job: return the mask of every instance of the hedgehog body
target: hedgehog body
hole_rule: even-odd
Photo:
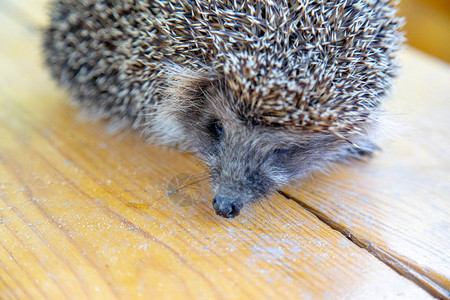
[[[344,161],[374,150],[369,137],[376,126],[383,101],[389,89],[396,70],[395,54],[402,40],[399,30],[402,21],[396,16],[395,2],[387,0],[312,1],[308,0],[224,1],[202,0],[56,0],[52,5],[51,24],[46,30],[44,45],[47,63],[56,79],[68,89],[74,99],[107,117],[130,121],[133,127],[142,130],[160,144],[174,144],[197,153],[209,166],[216,196],[213,203],[216,213],[225,217],[235,217],[244,204],[266,196],[294,178],[301,178],[334,162]]]

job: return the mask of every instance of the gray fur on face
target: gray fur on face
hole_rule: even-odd
[[[397,68],[395,54],[403,39],[399,29],[403,21],[396,16],[396,1],[386,0],[313,1],[299,0],[254,1],[113,0],[55,0],[52,5],[51,22],[45,33],[44,46],[47,64],[60,84],[68,89],[74,99],[101,116],[127,122],[157,143],[175,145],[198,153],[210,167],[216,197],[213,205],[217,213],[226,217],[235,217],[245,203],[266,196],[291,180],[306,176],[315,170],[322,170],[332,163],[346,160],[374,150],[369,137],[379,121],[382,101],[388,92]]]

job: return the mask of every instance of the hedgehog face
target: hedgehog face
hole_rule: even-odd
[[[236,101],[230,100],[231,95],[220,84],[212,83],[212,85],[201,84],[202,87],[195,100],[181,101],[190,104],[179,109],[182,104],[177,104],[177,122],[189,147],[200,156],[209,167],[215,196],[213,200],[213,206],[216,214],[228,218],[232,218],[238,215],[241,208],[247,204],[262,198],[266,197],[293,179],[305,176],[315,169],[321,167],[338,154],[347,144],[333,135],[313,133],[301,129],[291,130],[270,126],[252,124],[242,117],[242,109],[235,105]],[[176,96],[180,97],[181,93],[177,91]]]
[[[347,146],[333,136],[309,136],[305,133],[281,131],[271,127],[250,125],[236,119],[228,118],[219,119],[218,113],[213,116],[209,115],[205,117],[206,122],[198,122],[203,125],[197,127],[196,140],[201,142],[197,144],[196,149],[209,167],[215,196],[213,200],[213,206],[216,214],[228,218],[232,218],[238,215],[242,207],[249,203],[268,196],[293,179],[305,176],[313,170],[326,164],[328,160],[336,157]]]

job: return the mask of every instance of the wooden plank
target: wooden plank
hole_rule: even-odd
[[[358,164],[354,167],[340,167],[330,177],[318,176],[300,188],[295,185],[285,191],[289,195],[333,227],[344,233],[401,273],[406,275],[437,296],[444,298],[450,298],[450,171],[450,85],[450,67],[444,63],[431,58],[419,52],[408,49],[402,57],[403,68],[394,98],[388,103],[389,109],[398,115],[394,116],[404,129],[393,141],[382,145],[383,150],[369,164]]]
[[[279,196],[244,211],[239,219],[226,220],[214,215],[209,200],[211,196],[205,183],[194,185],[167,197],[167,190],[173,190],[172,183],[184,173],[194,175],[203,172],[203,166],[190,155],[147,145],[134,134],[113,137],[106,134],[104,124],[82,122],[74,116],[75,110],[67,104],[67,97],[56,89],[41,65],[37,37],[5,19],[0,19],[0,28],[9,28],[0,32],[0,69],[9,71],[0,74],[0,223],[0,299],[41,299],[188,298],[226,299],[231,298],[300,298],[304,299],[345,298],[366,299],[372,297],[426,299],[430,297],[426,292],[388,267],[292,201]]]

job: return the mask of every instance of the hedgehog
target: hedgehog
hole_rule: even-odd
[[[335,163],[349,162],[370,154],[377,149],[373,138],[384,114],[383,103],[389,93],[398,68],[396,54],[402,43],[402,19],[397,16],[396,1],[386,0],[74,0],[55,0],[51,5],[50,23],[45,30],[43,46],[47,64],[53,76],[75,101],[103,118],[128,124],[156,143],[191,152],[205,162],[208,167],[214,194],[212,205],[216,214],[226,218],[236,217],[243,207],[259,199],[267,198],[289,182],[302,179],[316,171],[326,170]]]

